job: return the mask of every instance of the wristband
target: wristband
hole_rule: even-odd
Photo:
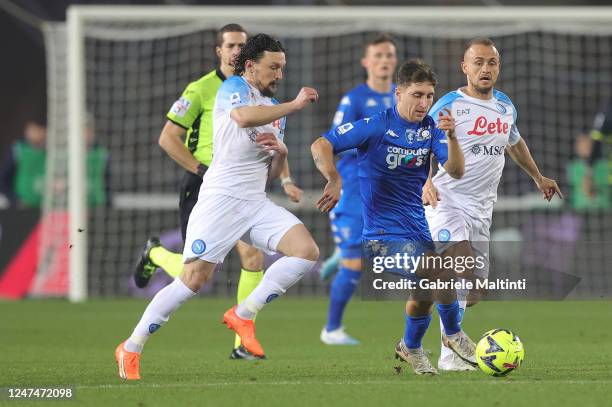
[[[207,167],[203,164],[200,163],[197,167],[196,172],[198,176],[203,177],[207,169]]]
[[[285,185],[290,183],[294,183],[294,182],[291,177],[283,177],[285,178],[281,178],[281,186],[285,186]]]

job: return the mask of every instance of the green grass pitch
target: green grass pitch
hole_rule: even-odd
[[[258,335],[269,357],[266,361],[249,362],[228,360],[234,337],[220,322],[223,312],[232,305],[230,299],[201,299],[189,301],[150,340],[142,357],[140,382],[124,382],[119,379],[113,355],[115,346],[129,335],[147,303],[141,300],[94,300],[77,306],[63,301],[0,302],[0,387],[74,386],[75,400],[61,402],[53,401],[51,405],[150,406],[359,406],[580,406],[609,406],[612,389],[612,302],[486,302],[467,310],[465,329],[475,340],[488,329],[506,327],[518,332],[526,348],[524,365],[506,378],[491,378],[480,372],[443,373],[436,377],[417,377],[405,363],[401,372],[396,374],[393,347],[403,331],[403,303],[354,301],[350,304],[345,322],[350,333],[363,342],[359,347],[329,347],[320,343],[318,337],[324,321],[327,302],[323,299],[279,299],[266,308],[257,320]],[[435,318],[423,343],[436,361],[439,353],[438,324]],[[40,401],[28,402],[8,400],[4,397],[0,404],[9,406],[42,405]]]

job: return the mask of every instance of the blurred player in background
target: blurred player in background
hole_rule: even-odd
[[[330,218],[335,241],[340,250],[322,266],[322,279],[326,280],[340,264],[340,268],[331,285],[327,323],[321,332],[320,338],[323,343],[330,345],[351,345],[360,343],[345,332],[342,323],[345,307],[354,293],[361,277],[361,237],[363,229],[363,215],[358,178],[357,151],[353,149],[342,153],[338,157],[336,167],[343,180],[341,197],[337,205],[330,213]],[[395,105],[395,85],[392,81],[397,64],[396,47],[392,37],[385,35],[379,35],[366,42],[363,49],[363,56],[361,62],[367,73],[366,82],[359,85],[343,96],[334,117],[332,129],[344,124],[372,116]]]
[[[10,146],[2,161],[0,173],[0,192],[6,196],[12,206],[21,208],[38,207],[42,205],[44,192],[46,168],[46,152],[47,130],[45,124],[38,120],[28,120],[24,126],[23,139],[18,140]]]
[[[589,162],[592,166],[597,161],[603,158],[608,160],[608,171],[612,171],[612,148],[609,147],[612,143],[612,97],[610,97],[605,108],[596,115],[591,133],[591,136],[594,142]],[[609,185],[612,185],[612,173],[608,172],[608,181]]]
[[[440,113],[438,129],[428,112],[432,104],[437,79],[431,68],[420,60],[410,60],[400,66],[397,76],[396,106],[371,117],[339,126],[314,142],[311,148],[316,165],[328,182],[317,205],[324,212],[330,211],[338,200],[343,179],[334,166],[333,155],[357,147],[359,164],[359,177],[364,213],[363,243],[366,256],[371,260],[380,256],[391,258],[396,255],[409,254],[413,258],[433,254],[433,243],[425,217],[421,196],[422,187],[428,176],[431,152],[451,177],[462,177],[464,166],[463,155],[454,133],[454,120],[450,112]],[[475,364],[475,345],[459,326],[459,306],[454,289],[421,292],[419,297],[413,297],[406,303],[405,332],[395,349],[397,357],[410,363],[417,374],[437,374],[422,347],[422,341],[431,320],[432,307],[435,300],[445,328],[445,342],[463,358]],[[451,276],[441,270],[425,269],[417,276],[417,267],[412,263],[412,272],[403,267],[390,270],[413,282],[422,277],[447,278]]]
[[[183,255],[184,263],[183,272],[173,282],[157,293],[150,303],[130,337],[116,348],[115,354],[121,378],[132,380],[139,379],[140,354],[147,339],[164,324],[183,302],[194,296],[212,276],[215,268],[241,238],[266,252],[279,252],[285,255],[269,268],[258,285],[247,298],[224,314],[224,323],[239,335],[245,348],[254,356],[263,357],[264,351],[255,336],[254,318],[265,305],[281,295],[315,265],[319,255],[319,249],[304,225],[289,211],[272,203],[265,195],[266,180],[276,178],[286,166],[287,149],[283,142],[286,115],[297,112],[318,99],[318,93],[312,88],[302,88],[296,98],[290,102],[280,104],[272,98],[283,76],[285,61],[284,48],[280,42],[265,34],[258,34],[246,42],[235,62],[234,76],[225,81],[218,90],[213,112],[214,152],[211,165],[205,174],[198,200],[189,218]]]
[[[472,277],[484,279],[488,276],[490,228],[494,204],[497,198],[497,189],[505,162],[504,150],[532,178],[546,200],[550,201],[555,193],[562,197],[557,183],[541,174],[518,130],[517,124],[517,111],[509,97],[494,88],[500,72],[500,55],[492,40],[485,38],[476,38],[467,43],[461,67],[467,79],[467,85],[440,98],[429,113],[436,121],[440,112],[448,109],[456,118],[456,134],[465,158],[465,176],[457,180],[441,166],[433,179],[429,178],[423,189],[423,203],[427,205],[426,214],[432,236],[436,243],[436,250],[444,256],[471,258],[478,256],[484,259],[484,266],[470,271]],[[441,370],[471,370],[475,368],[466,363],[447,347],[443,343],[438,366]],[[465,311],[468,292],[459,292],[461,319]],[[478,301],[478,293],[470,293],[469,306]]]
[[[219,60],[219,67],[187,86],[180,99],[176,101],[167,115],[168,119],[159,138],[159,143],[172,159],[184,168],[186,172],[181,183],[179,206],[179,217],[183,241],[185,241],[188,218],[198,198],[203,176],[211,164],[213,149],[213,107],[218,89],[225,80],[233,75],[233,63],[247,40],[247,34],[244,28],[237,24],[227,24],[218,31],[216,41],[216,53]],[[136,285],[141,288],[146,286],[157,269],[161,268],[174,279],[183,271],[183,254],[172,252],[163,247],[157,237],[151,237],[146,244],[134,276]],[[239,240],[236,246],[242,266],[238,286],[237,297],[239,303],[248,296],[261,280],[263,276],[263,254],[255,248]],[[283,168],[280,176],[284,191],[292,201],[299,202],[303,192],[291,181],[288,165]],[[231,359],[254,359],[240,344],[240,339],[236,335],[234,347],[230,355]]]

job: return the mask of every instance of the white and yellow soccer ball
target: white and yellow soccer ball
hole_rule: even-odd
[[[481,338],[476,348],[476,356],[479,367],[483,372],[496,377],[504,376],[520,367],[524,357],[524,347],[518,336],[509,330],[505,329],[494,329],[485,333]]]

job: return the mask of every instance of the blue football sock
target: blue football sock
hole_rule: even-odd
[[[432,318],[432,315],[422,316],[415,316],[415,317],[405,314],[405,331],[403,339],[404,343],[408,349],[416,349],[421,348],[422,344],[422,340],[427,330],[429,325]]]
[[[326,327],[327,332],[332,331],[341,326],[344,312],[346,305],[355,291],[361,277],[362,272],[352,270],[348,268],[341,266],[339,271],[332,282],[330,294],[330,303],[328,313],[328,319]]]
[[[437,309],[446,335],[452,335],[458,333],[461,329],[460,324],[462,317],[462,311],[457,300],[450,304],[437,304]]]

